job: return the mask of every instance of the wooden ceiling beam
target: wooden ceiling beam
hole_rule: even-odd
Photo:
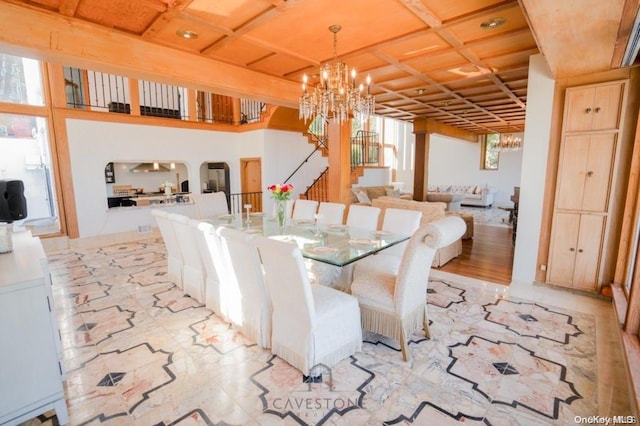
[[[72,17],[74,16],[78,6],[80,0],[62,0],[59,5],[58,9],[61,14],[67,16]]]
[[[159,32],[169,24],[171,20],[175,18],[193,2],[193,0],[173,0],[166,10],[159,15],[141,35],[144,38],[148,38],[156,36]]]
[[[479,141],[478,134],[474,133],[436,121],[437,120],[417,118],[413,120],[413,132],[416,134],[429,133],[427,134],[435,133],[459,139],[477,143]]]
[[[133,78],[146,79],[232,96],[249,98],[296,108],[298,104],[299,84],[288,80],[263,74],[240,67],[156,44],[112,30],[77,20],[71,20],[54,13],[4,2],[0,2],[0,14],[4,20],[3,29],[0,33],[0,44],[6,52],[98,71],[127,75]]]

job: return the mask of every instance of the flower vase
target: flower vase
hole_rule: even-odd
[[[286,200],[276,200],[276,217],[278,224],[278,226],[281,232],[284,230],[286,219]]]

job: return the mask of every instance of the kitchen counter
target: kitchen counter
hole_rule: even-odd
[[[160,192],[155,193],[145,193],[122,196],[116,196],[108,197],[108,209],[138,207],[153,205],[154,206],[172,204],[193,204],[189,196],[190,193],[175,193],[168,196]]]

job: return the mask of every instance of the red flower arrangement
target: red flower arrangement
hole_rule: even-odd
[[[294,188],[291,184],[286,183],[284,184],[274,184],[270,185],[267,189],[272,192],[272,197],[276,200],[288,200],[291,198],[292,192]]]

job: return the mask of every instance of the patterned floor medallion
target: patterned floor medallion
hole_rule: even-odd
[[[478,286],[432,279],[426,296],[431,340],[420,330],[409,337],[410,362],[403,362],[398,342],[365,331],[363,349],[331,369],[320,366],[307,383],[299,371],[246,338],[216,314],[189,297],[166,277],[166,252],[160,239],[140,242],[56,253],[49,256],[56,309],[63,342],[63,360],[67,376],[65,391],[71,424],[138,424],[142,425],[211,424],[392,424],[405,423],[426,424],[548,424],[597,413],[595,323],[592,315],[551,308],[540,303],[490,294]],[[55,414],[47,413],[28,424],[56,424]]]

